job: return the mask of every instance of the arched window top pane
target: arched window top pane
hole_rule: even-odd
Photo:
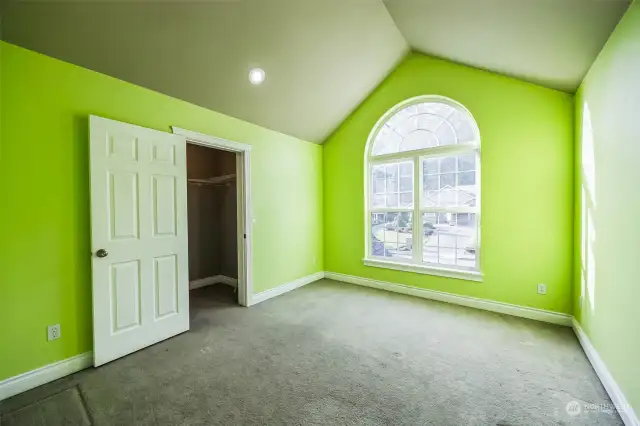
[[[371,155],[375,156],[449,145],[473,143],[478,141],[476,122],[464,108],[457,106],[453,102],[449,103],[439,100],[424,100],[424,101],[406,106],[395,113],[380,126],[373,142]]]

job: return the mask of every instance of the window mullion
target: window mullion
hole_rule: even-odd
[[[473,141],[475,142],[469,143],[439,146],[407,151],[402,151],[378,155],[369,155],[369,161],[373,164],[377,164],[395,161],[398,160],[408,160],[414,156],[437,157],[456,155],[477,151],[481,148],[478,141]]]
[[[422,195],[422,188],[420,162],[420,158],[416,155],[413,159],[414,180],[413,185],[414,194],[413,201],[414,204],[413,215],[412,253],[413,261],[418,263],[422,261],[422,251],[423,243],[422,239],[423,233],[423,227],[420,210]]]
[[[414,209],[410,207],[405,208],[399,207],[378,207],[376,208],[370,208],[369,211],[371,213],[386,213],[405,212],[414,212]]]
[[[472,213],[476,214],[479,213],[479,209],[476,207],[470,207],[462,206],[464,207],[451,206],[446,207],[425,207],[421,209],[423,213]]]

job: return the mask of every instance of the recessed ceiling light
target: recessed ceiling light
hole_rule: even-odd
[[[263,69],[259,68],[254,68],[249,71],[249,80],[252,84],[257,85],[261,84],[265,79],[265,72]]]

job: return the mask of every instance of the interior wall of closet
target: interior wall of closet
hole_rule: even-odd
[[[238,268],[237,259],[237,223],[236,154],[229,152],[196,145],[187,144],[188,217],[189,259],[189,281],[221,275],[237,279]]]

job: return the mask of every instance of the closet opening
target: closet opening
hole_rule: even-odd
[[[242,154],[212,147],[187,143],[187,187],[189,278],[190,297],[192,308],[202,305],[210,306],[212,302],[216,304],[243,304],[238,295],[238,284],[241,273],[239,266],[239,229],[238,225],[239,199],[238,170]]]

